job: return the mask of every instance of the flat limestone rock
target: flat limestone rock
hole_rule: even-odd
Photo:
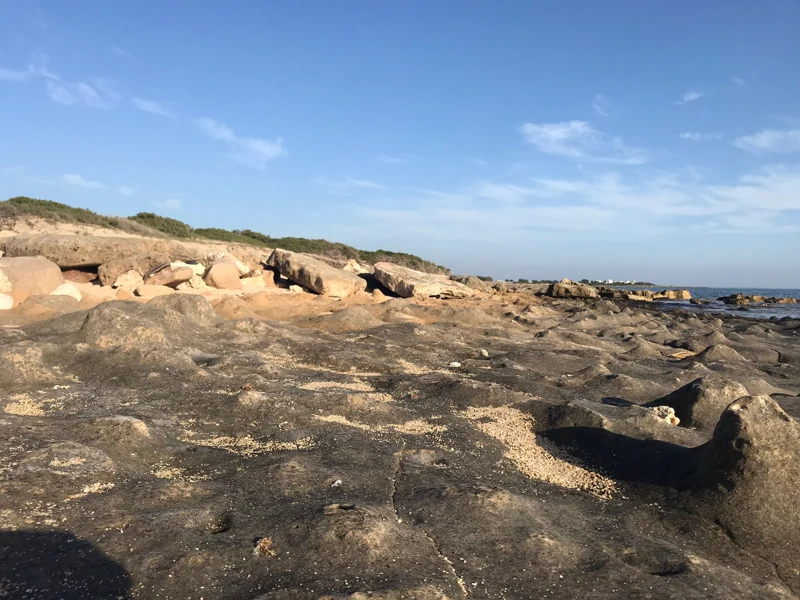
[[[664,406],[671,407],[679,419],[681,425],[711,430],[715,427],[721,415],[732,402],[748,395],[747,389],[739,383],[707,377],[701,377],[648,405],[653,407]]]
[[[465,285],[447,278],[429,274],[386,262],[380,262],[375,265],[375,278],[383,285],[403,298],[416,297],[468,298],[472,296],[474,291]]]
[[[345,297],[366,289],[366,280],[351,272],[336,268],[323,262],[302,254],[279,249],[275,249],[267,261],[268,266],[275,268],[286,278],[319,294],[337,297]]]

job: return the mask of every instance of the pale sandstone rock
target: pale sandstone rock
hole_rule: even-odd
[[[134,290],[144,283],[142,275],[138,272],[133,270],[129,270],[118,276],[112,285],[112,287],[130,290]]]
[[[207,270],[204,276],[204,280],[207,285],[221,289],[231,289],[235,290],[242,289],[242,284],[240,280],[240,275],[241,271],[238,267],[235,262],[228,260],[221,260],[212,264]]]
[[[462,284],[444,277],[421,272],[386,262],[380,262],[375,265],[375,278],[383,285],[402,297],[427,297],[436,296],[446,298],[467,298],[473,295],[472,289]]]
[[[136,296],[148,299],[154,298],[162,295],[175,293],[174,289],[170,287],[158,285],[149,285],[143,284],[136,288],[135,293]]]
[[[16,303],[20,303],[30,295],[47,295],[64,282],[61,271],[56,264],[43,257],[34,256],[32,257],[8,258],[0,258],[0,292],[10,295]]]
[[[82,299],[82,296],[80,292],[74,284],[68,282],[60,285],[49,294],[52,295],[58,295],[69,296],[75,298],[79,303]]]
[[[171,287],[175,287],[182,283],[190,280],[194,275],[194,271],[188,267],[175,267],[167,266],[152,273],[145,281],[145,285],[161,285]]]
[[[546,294],[547,296],[559,298],[571,298],[587,299],[599,297],[599,293],[597,289],[591,286],[572,282],[568,280],[562,280],[561,282],[552,284],[548,287]]]
[[[319,294],[337,297],[344,297],[366,289],[366,281],[354,274],[331,266],[323,262],[305,255],[284,250],[275,249],[266,264],[275,268],[285,277]]]
[[[647,409],[652,412],[655,416],[671,425],[675,425],[676,426],[680,424],[680,419],[675,414],[675,410],[669,406],[654,406]]]
[[[255,276],[244,277],[240,279],[240,283],[244,289],[262,289],[266,287],[265,281],[262,275],[260,274]]]

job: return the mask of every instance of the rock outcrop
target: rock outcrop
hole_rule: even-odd
[[[719,524],[736,543],[775,564],[784,581],[797,590],[800,585],[800,520],[797,516],[800,494],[800,425],[790,417],[768,396],[747,396],[732,403],[721,416],[711,440],[698,450],[696,473],[690,477],[687,501],[695,511]]]
[[[545,295],[556,298],[567,298],[586,299],[597,298],[599,294],[598,290],[591,286],[579,283],[575,283],[567,280],[561,282],[550,284]]]
[[[268,266],[275,268],[282,276],[298,284],[319,294],[337,297],[345,297],[366,289],[366,280],[351,272],[333,267],[323,262],[302,254],[279,249],[275,249],[267,261]]]
[[[449,279],[445,276],[440,276],[421,272],[387,262],[380,262],[375,265],[374,277],[385,287],[404,298],[417,297],[467,298],[473,296],[473,290],[465,285]]]
[[[701,377],[665,396],[650,403],[651,407],[665,406],[673,408],[676,417],[680,420],[680,425],[687,427],[695,427],[708,430],[713,430],[722,414],[729,405],[736,400],[747,395],[747,389],[741,384],[715,377]]]

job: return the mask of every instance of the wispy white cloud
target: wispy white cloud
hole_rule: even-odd
[[[30,69],[14,70],[0,67],[0,81],[22,82],[27,80],[34,74]]]
[[[559,156],[586,161],[627,165],[639,165],[647,162],[650,156],[646,150],[628,146],[619,138],[611,137],[597,130],[589,122],[575,120],[566,122],[550,123],[526,123],[520,128],[526,140],[542,152]]]
[[[118,193],[125,196],[130,196],[134,194],[134,190],[132,188],[125,186],[118,186],[117,189]]]
[[[242,164],[257,169],[264,169],[267,162],[278,158],[287,154],[281,138],[270,140],[259,138],[237,136],[234,131],[225,125],[210,118],[195,119],[195,124],[207,135],[213,139],[225,142],[230,146],[232,158]]]
[[[732,83],[738,87],[741,87],[745,85],[745,80],[740,77],[733,77],[731,80]]]
[[[800,151],[800,129],[782,130],[773,130],[765,129],[756,133],[738,138],[734,141],[734,145],[744,150],[755,153],[791,153]]]
[[[680,138],[685,140],[697,142],[719,140],[723,138],[722,134],[718,133],[710,133],[688,132],[683,132],[679,134]]]
[[[130,102],[138,109],[153,114],[166,117],[175,117],[174,113],[170,111],[157,102],[138,98],[132,98]]]
[[[337,191],[341,192],[351,190],[361,189],[372,190],[385,190],[384,186],[378,183],[368,180],[349,177],[337,180],[333,180],[323,177],[316,177],[312,182],[326,187],[333,191]]]
[[[61,177],[61,182],[68,185],[80,187],[88,189],[95,189],[100,190],[105,188],[105,185],[99,182],[85,179],[84,177],[78,174],[66,174]]]
[[[679,100],[675,101],[675,105],[685,105],[698,100],[706,96],[706,93],[693,90],[684,93]]]
[[[414,154],[394,155],[381,154],[381,155],[376,156],[376,159],[386,164],[405,164],[414,161],[419,161],[424,159]]]
[[[596,94],[592,102],[592,107],[595,113],[603,117],[608,117],[612,116],[612,106],[610,102],[606,97],[601,94]]]
[[[355,208],[355,214],[373,224],[390,224],[397,236],[430,235],[438,239],[467,240],[494,243],[501,239],[510,243],[529,241],[532,230],[544,230],[596,232],[606,235],[628,235],[631,231],[652,233],[684,230],[689,227],[713,233],[736,232],[783,232],[800,230],[800,219],[793,217],[800,208],[800,166],[781,166],[777,165],[747,174],[727,185],[709,183],[687,176],[682,172],[640,177],[611,172],[587,178],[561,179],[534,178],[513,183],[484,180],[451,190],[412,190],[406,195],[387,194],[387,198],[372,199],[368,205]]]
[[[127,60],[134,60],[135,56],[131,53],[122,48],[115,44],[110,45],[110,51],[118,56]]]
[[[163,201],[154,201],[153,204],[157,207],[166,210],[173,211],[177,211],[181,209],[183,205],[182,200],[175,198],[170,198]]]
[[[95,80],[90,84],[82,81],[78,82],[66,82],[55,78],[45,81],[46,90],[51,100],[60,104],[71,106],[84,106],[101,109],[111,109],[120,97],[111,88],[99,80]]]

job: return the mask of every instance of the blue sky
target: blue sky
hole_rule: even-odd
[[[327,238],[367,249],[383,248],[416,253],[460,272],[506,277],[638,278],[677,284],[800,287],[800,4],[797,0],[615,1],[361,1],[233,2],[140,0],[136,2],[0,0],[0,198],[28,194],[122,216],[152,210],[200,227],[251,228],[268,234]]]

